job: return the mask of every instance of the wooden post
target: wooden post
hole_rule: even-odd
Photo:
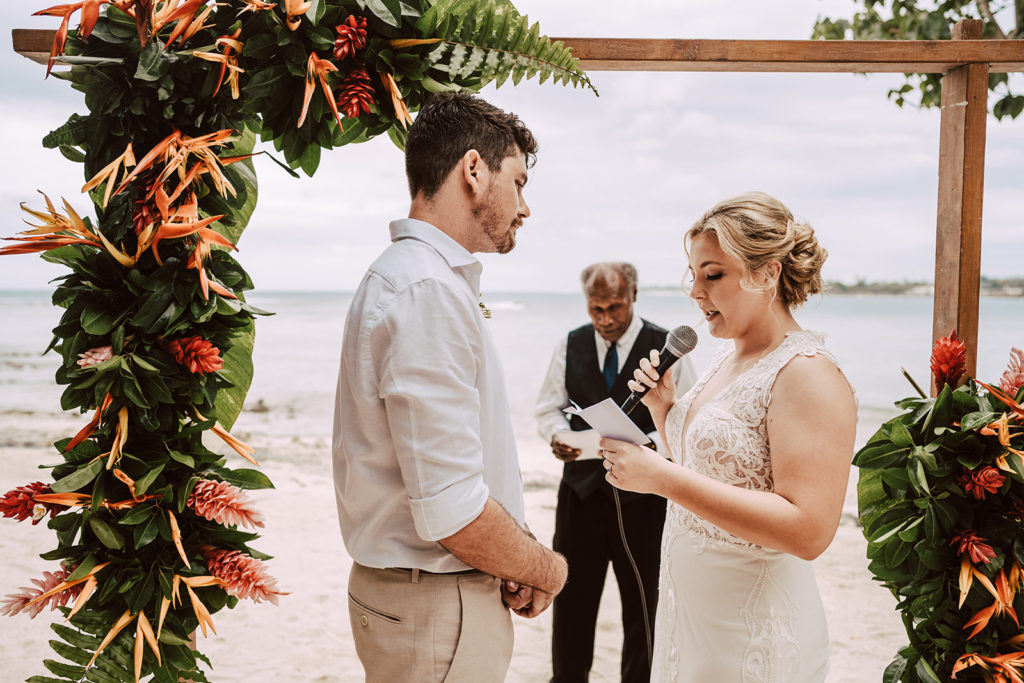
[[[982,214],[989,64],[972,62],[953,69],[942,78],[938,198],[933,326],[933,341],[955,329],[967,348],[967,374],[976,374],[980,273]],[[982,38],[982,20],[961,20],[953,28],[953,40]]]

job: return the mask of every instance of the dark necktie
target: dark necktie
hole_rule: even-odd
[[[607,351],[604,362],[603,372],[607,388],[610,391],[618,374],[618,361],[617,356],[616,343],[612,342]]]

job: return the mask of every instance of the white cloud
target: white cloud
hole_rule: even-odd
[[[898,75],[592,72],[602,97],[581,90],[531,82],[483,92],[488,100],[521,116],[540,139],[541,151],[525,195],[533,211],[511,256],[485,256],[484,286],[489,290],[575,290],[578,270],[591,261],[610,258],[634,260],[645,284],[677,284],[683,269],[682,233],[706,208],[725,196],[754,188],[774,193],[812,223],[831,255],[824,275],[837,279],[931,279],[933,271],[939,112],[899,109],[885,99],[885,91],[902,80]],[[351,289],[387,240],[387,221],[406,214],[408,203],[401,155],[386,138],[325,153],[316,178],[291,179],[268,161],[258,162],[260,201],[238,255],[261,289]],[[545,34],[559,36],[807,39],[816,15],[849,16],[851,4],[845,0],[737,1],[726,3],[666,0],[639,0],[629,5],[601,0],[517,0],[521,11],[540,21]],[[0,64],[12,82],[0,97],[0,140],[8,160],[0,174],[0,200],[8,236],[18,227],[17,202],[32,201],[37,187],[54,196],[74,196],[82,181],[80,168],[39,145],[40,138],[82,105],[79,95],[57,80],[42,81],[42,67],[5,52]],[[1020,125],[988,121],[983,272],[993,276],[1021,275],[1020,199],[1024,178],[1024,131]],[[28,256],[6,258],[0,273],[0,287],[45,287],[46,280],[61,273]],[[36,0],[6,0],[0,7],[0,28],[54,26],[56,21],[29,20]]]

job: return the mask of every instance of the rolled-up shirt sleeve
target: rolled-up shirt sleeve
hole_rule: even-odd
[[[385,343],[373,345],[380,355],[376,359],[381,399],[385,402],[389,428],[401,474],[408,496],[417,534],[425,541],[437,541],[456,533],[480,515],[490,493],[482,475],[484,470],[480,424],[480,396],[475,384],[484,341],[473,311],[467,305],[466,294],[436,280],[423,280],[397,293],[383,318],[378,332],[387,336]]]

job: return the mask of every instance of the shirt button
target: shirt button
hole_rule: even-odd
[[[366,615],[361,615],[360,620],[361,625],[365,628],[368,624],[368,619]]]

